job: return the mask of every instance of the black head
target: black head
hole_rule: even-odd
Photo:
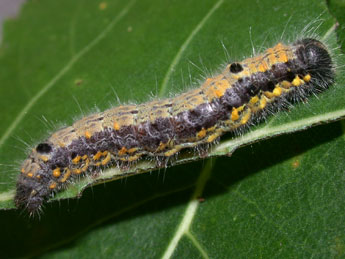
[[[297,48],[296,49],[296,54],[299,60],[303,65],[304,69],[318,79],[326,83],[329,83],[334,80],[334,65],[330,54],[326,46],[321,42],[315,39],[310,38],[306,38],[298,41],[294,44]]]

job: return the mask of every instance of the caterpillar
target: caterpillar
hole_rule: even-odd
[[[242,61],[227,64],[221,73],[204,81],[199,88],[193,89],[172,98],[157,100],[137,105],[123,105],[87,116],[77,121],[71,126],[60,129],[34,148],[22,165],[16,188],[15,203],[17,207],[26,209],[31,215],[39,212],[44,201],[79,177],[95,173],[106,167],[113,166],[125,167],[143,158],[156,160],[159,166],[166,166],[168,160],[184,149],[194,148],[203,150],[216,141],[226,132],[233,132],[261,120],[269,113],[276,111],[287,103],[302,100],[314,93],[329,87],[335,81],[335,66],[330,53],[325,44],[315,38],[304,38],[290,45],[280,43],[256,56]]]

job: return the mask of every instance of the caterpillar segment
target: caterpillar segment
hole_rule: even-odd
[[[233,132],[256,121],[265,114],[278,108],[288,101],[305,98],[316,90],[324,89],[333,83],[335,70],[330,54],[324,44],[315,39],[307,38],[298,41],[291,45],[278,44],[255,57],[228,64],[220,74],[208,79],[197,89],[193,89],[173,98],[158,100],[138,105],[123,105],[85,117],[68,127],[59,130],[36,146],[24,162],[18,179],[15,200],[17,207],[24,207],[31,213],[38,211],[44,201],[54,193],[65,187],[67,183],[81,176],[94,173],[106,167],[130,164],[144,158],[155,159],[164,166],[169,159],[179,153],[182,149],[195,148],[202,150],[201,155],[205,155],[206,149],[226,132]]]

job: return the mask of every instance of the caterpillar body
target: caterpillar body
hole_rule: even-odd
[[[246,126],[262,118],[264,114],[275,110],[287,102],[303,99],[312,93],[326,88],[334,82],[335,68],[330,52],[321,41],[311,38],[297,40],[292,46],[280,43],[257,56],[238,62],[228,64],[220,74],[206,80],[199,88],[191,90],[173,98],[153,101],[138,105],[128,105],[120,106],[82,118],[71,126],[59,130],[35,147],[22,165],[18,180],[15,201],[17,207],[24,208],[31,214],[39,211],[44,201],[78,177],[96,172],[107,166],[122,166],[146,158],[156,159],[160,165],[165,165],[165,161],[185,148],[200,148],[213,143],[223,134]]]

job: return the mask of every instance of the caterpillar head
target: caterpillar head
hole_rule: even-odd
[[[46,173],[52,168],[49,168],[49,163],[47,163],[51,158],[54,148],[52,144],[48,143],[40,143],[37,147],[33,149],[31,153],[28,157],[23,163],[21,169],[21,173],[18,180],[17,185],[17,189],[15,197],[15,202],[17,207],[21,208],[25,208],[31,215],[39,211],[42,204],[46,198],[51,192],[49,186],[50,178],[50,174]]]

